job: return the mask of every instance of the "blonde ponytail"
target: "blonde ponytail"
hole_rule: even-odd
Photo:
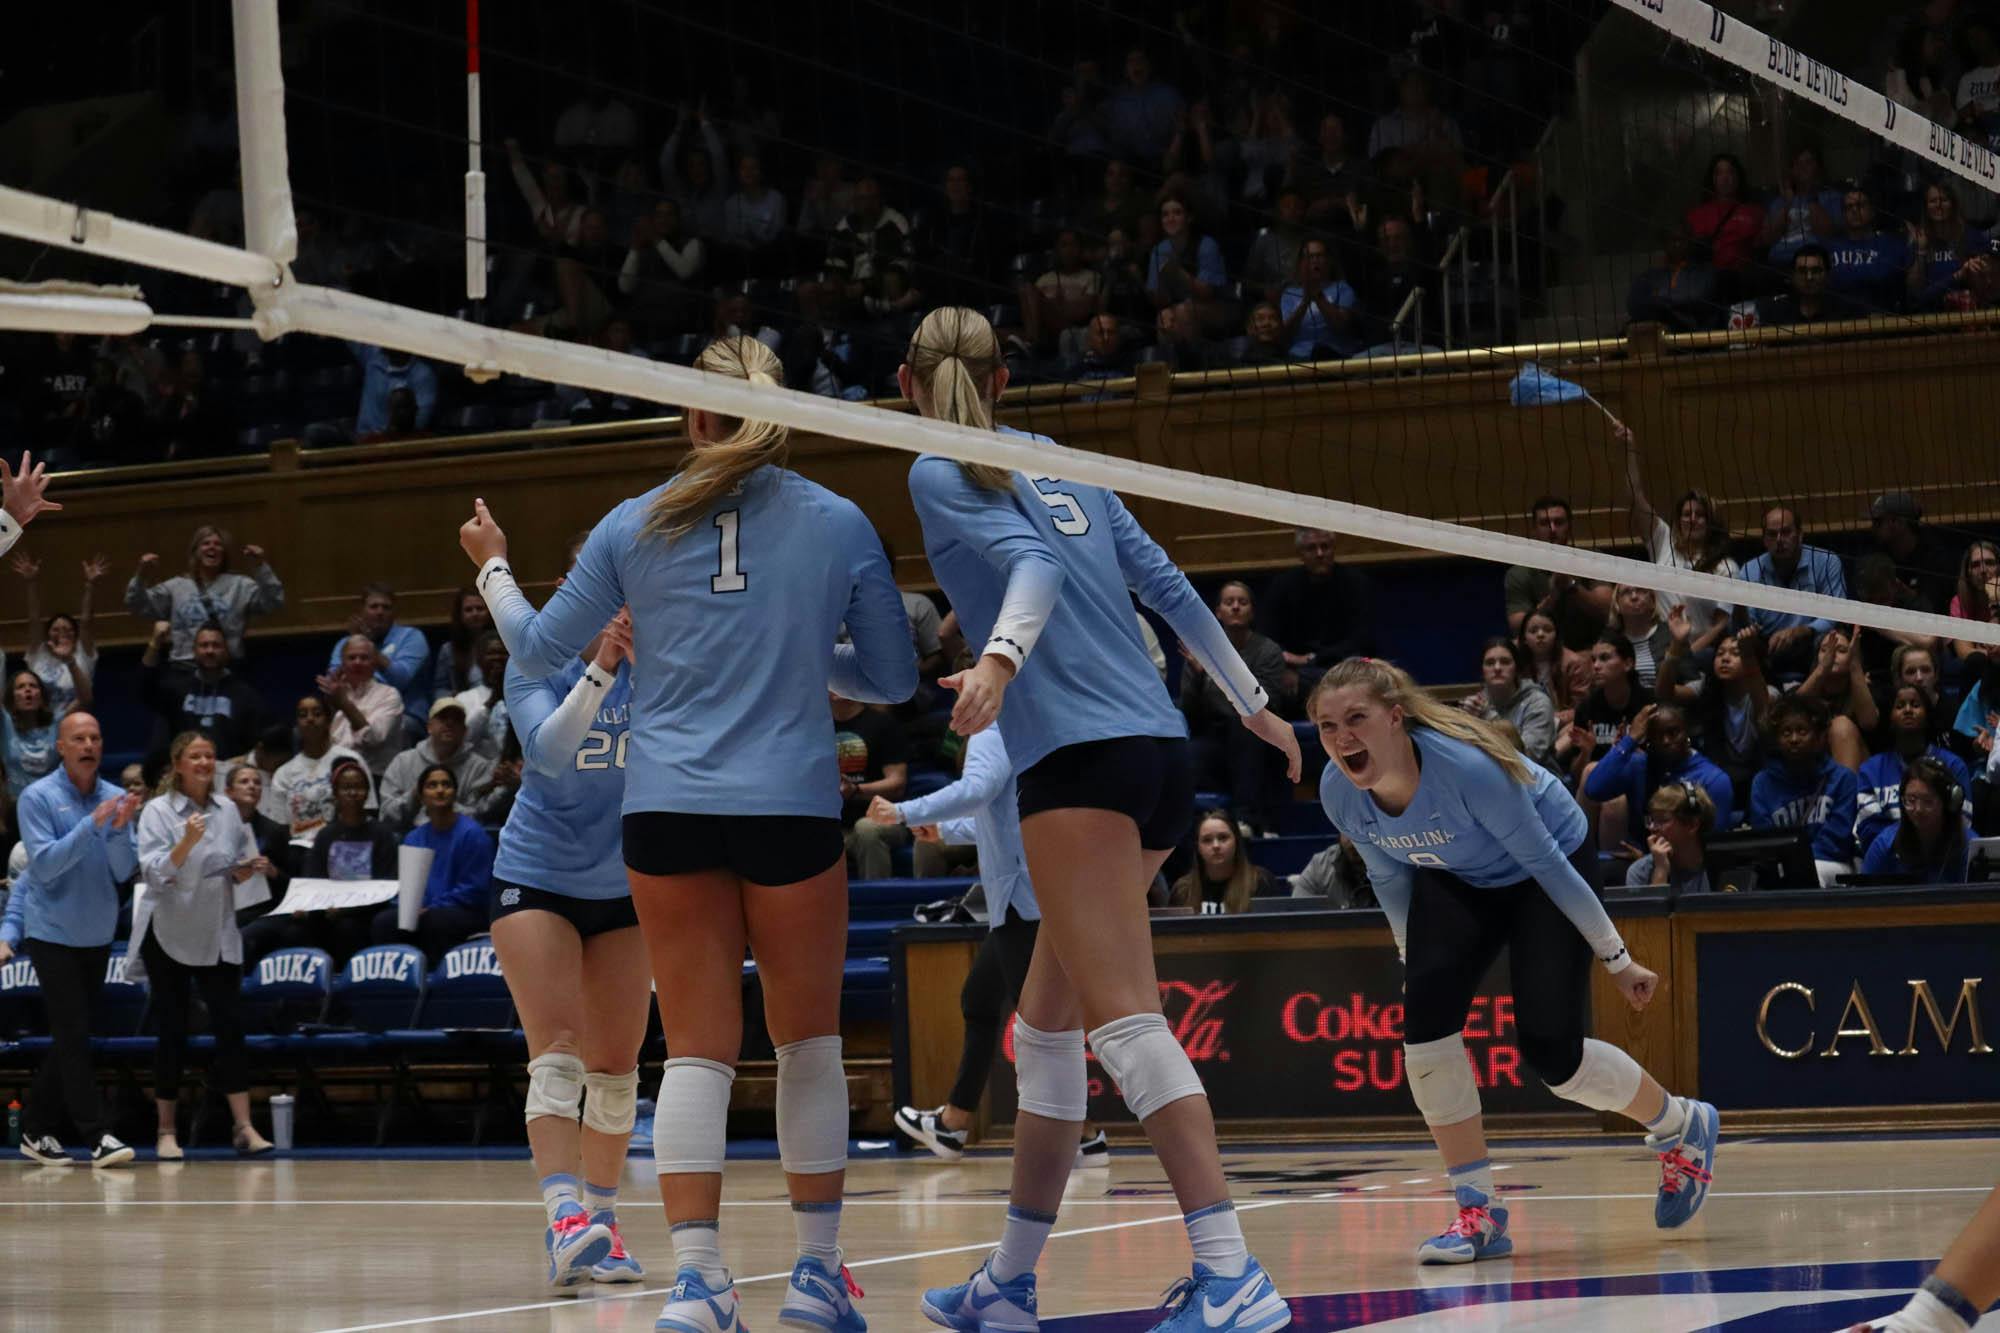
[[[959,305],[935,308],[920,324],[906,352],[906,362],[922,394],[917,403],[924,416],[989,430],[993,429],[992,401],[987,390],[995,373],[1004,365],[991,324],[978,312]],[[1002,492],[1012,491],[1014,481],[1010,470],[986,464],[960,463],[965,472],[979,487]]]
[[[755,470],[767,464],[783,464],[788,450],[788,428],[777,423],[746,418],[720,417],[725,434],[713,442],[693,441],[689,458],[671,485],[663,490],[650,507],[644,532],[661,535],[670,543],[691,530],[711,505],[741,484]],[[757,385],[778,386],[781,367],[777,357],[765,344],[749,336],[732,335],[712,340],[695,363],[703,371],[740,378]]]
[[[1316,711],[1322,698],[1338,690],[1351,687],[1363,689],[1383,707],[1402,707],[1406,728],[1423,726],[1476,747],[1495,761],[1513,781],[1526,785],[1534,781],[1534,768],[1517,747],[1509,743],[1494,724],[1439,701],[1415,683],[1408,673],[1383,660],[1356,657],[1343,660],[1323,675],[1308,700],[1307,714],[1316,720]]]

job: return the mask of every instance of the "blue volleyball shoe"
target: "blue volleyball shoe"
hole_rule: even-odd
[[[951,1287],[926,1290],[921,1302],[922,1311],[933,1323],[964,1333],[1039,1333],[1036,1280],[1032,1270],[1000,1283],[991,1277],[990,1259],[966,1281]]]
[[[609,1228],[594,1222],[577,1204],[565,1204],[545,1233],[545,1247],[549,1262],[547,1281],[549,1287],[556,1292],[570,1291],[592,1281],[592,1268],[605,1259],[612,1249],[612,1235]]]
[[[710,1288],[696,1268],[683,1268],[678,1272],[676,1282],[654,1325],[656,1333],[749,1333],[740,1317],[738,1297],[731,1278],[719,1288]]]
[[[795,1265],[778,1318],[780,1324],[839,1333],[866,1333],[867,1323],[850,1300],[863,1294],[843,1265],[832,1273],[817,1259],[802,1255]]]
[[[591,1276],[595,1282],[605,1284],[621,1284],[643,1282],[645,1273],[642,1265],[626,1251],[613,1209],[605,1209],[590,1215],[591,1222],[605,1226],[610,1232],[611,1246],[605,1258],[592,1267]]]
[[[1686,1121],[1679,1134],[1670,1138],[1647,1137],[1646,1144],[1658,1153],[1661,1164],[1661,1181],[1656,1199],[1655,1219],[1657,1228],[1672,1229],[1684,1225],[1701,1209],[1710,1188],[1719,1135],[1719,1113],[1712,1104],[1688,1099]]]
[[[1267,1333],[1290,1326],[1293,1314],[1259,1263],[1252,1257],[1242,1276],[1226,1278],[1197,1261],[1190,1277],[1179,1280],[1166,1296],[1167,1317],[1153,1327],[1152,1333]]]
[[[1507,1234],[1509,1209],[1495,1204],[1484,1192],[1470,1185],[1458,1185],[1454,1192],[1460,1211],[1454,1223],[1442,1233],[1425,1241],[1418,1247],[1417,1258],[1421,1264],[1466,1264],[1486,1259],[1506,1257],[1513,1252],[1513,1241]]]

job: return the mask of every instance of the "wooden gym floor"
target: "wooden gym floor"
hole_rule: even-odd
[[[1826,1141],[1723,1139],[1717,1187],[1700,1218],[1679,1234],[1651,1227],[1654,1162],[1636,1143],[1501,1147],[1494,1155],[1513,1213],[1514,1259],[1459,1269],[1418,1269],[1412,1247],[1451,1218],[1433,1154],[1416,1150],[1230,1152],[1227,1160],[1248,1240],[1293,1304],[1300,1332],[1365,1327],[1401,1330],[1829,1330],[1897,1306],[2000,1175],[2000,1140],[1944,1136]],[[9,1330],[479,1330],[607,1333],[650,1328],[674,1269],[648,1160],[627,1169],[623,1223],[629,1247],[649,1268],[648,1283],[565,1300],[542,1291],[541,1214],[526,1160],[306,1160],[245,1163],[214,1159],[105,1172],[17,1163],[0,1168],[0,1327]],[[1004,1157],[976,1155],[957,1165],[890,1154],[856,1157],[842,1239],[876,1333],[929,1328],[914,1306],[920,1288],[961,1280],[999,1234],[1008,1169]],[[1077,1172],[1042,1268],[1042,1320],[1049,1333],[1144,1330],[1157,1297],[1188,1265],[1187,1245],[1161,1171],[1149,1154],[1121,1154],[1108,1171]],[[722,1230],[752,1328],[770,1331],[794,1250],[778,1164],[745,1160],[731,1164]]]

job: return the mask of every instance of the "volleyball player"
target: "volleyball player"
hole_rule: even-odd
[[[1967,1333],[1981,1322],[1982,1313],[2000,1300],[2000,1188],[1995,1189],[1948,1249],[1940,1262],[1902,1309],[1869,1322],[1852,1326],[1851,1333]]]
[[[622,610],[580,656],[552,676],[536,679],[515,670],[506,690],[525,768],[517,796],[501,833],[490,901],[493,940],[531,1052],[526,1103],[527,1130],[547,1213],[548,1282],[556,1289],[643,1280],[643,1267],[625,1251],[614,1210],[636,1112],[638,1053],[646,1031],[651,976],[620,854],[619,804],[623,794],[628,743],[631,629]]]
[[[538,615],[520,594],[506,565],[506,542],[481,501],[460,536],[516,667],[531,677],[559,671],[621,606],[629,606],[635,646],[622,833],[628,879],[656,982],[669,1056],[657,1097],[654,1150],[679,1273],[656,1327],[681,1333],[737,1333],[739,1298],[720,1252],[718,1222],[728,1103],[741,1043],[742,962],[746,945],[756,960],[777,1061],[777,1132],[800,1245],[779,1322],[856,1333],[866,1325],[852,1304],[838,1243],[849,1103],[838,1030],[848,908],[836,754],[827,690],[865,702],[900,702],[918,680],[904,610],[878,538],[856,506],[783,468],[788,434],[781,425],[689,410],[690,460],[671,481],[612,510],[591,533],[566,580]],[[696,363],[705,371],[775,386],[778,359],[754,339],[733,336],[712,342]],[[834,643],[843,621],[852,642]]]
[[[1294,781],[1300,764],[1293,728],[1268,710],[1263,692],[1202,599],[1110,491],[925,455],[912,466],[910,483],[932,568],[981,654],[974,666],[944,682],[958,692],[951,726],[969,737],[998,719],[1016,768],[1023,843],[1043,918],[1014,1026],[1019,1098],[1010,1207],[1000,1247],[966,1283],[926,1292],[922,1307],[931,1321],[958,1329],[1037,1329],[1034,1267],[1053,1223],[1086,1115],[1085,1035],[1162,1159],[1185,1217],[1194,1256],[1192,1275],[1176,1284],[1159,1330],[1266,1331],[1288,1326],[1291,1312],[1246,1248],[1219,1160],[1210,1106],[1192,1064],[1161,1013],[1144,890],[1189,825],[1193,796],[1184,720],[1166,696],[1141,644],[1130,593],[1165,617],[1257,734],[1284,751]],[[922,321],[899,371],[900,387],[924,416],[992,429],[992,403],[1008,378],[991,327],[973,310],[945,306]]]
[[[1653,1000],[1658,977],[1633,959],[1596,894],[1597,855],[1586,815],[1553,775],[1531,762],[1484,721],[1435,701],[1398,668],[1374,659],[1350,658],[1331,669],[1315,688],[1307,708],[1331,761],[1321,779],[1321,800],[1331,822],[1358,848],[1406,963],[1404,1068],[1414,1098],[1444,1158],[1460,1213],[1450,1227],[1417,1248],[1421,1263],[1465,1263],[1509,1254],[1508,1209],[1498,1202],[1485,1140],[1480,1099],[1461,1032],[1479,983],[1500,951],[1507,948],[1521,1051],[1532,1069],[1559,1097],[1643,1123],[1662,1167],[1654,1220],[1660,1228],[1680,1227],[1696,1214],[1707,1196],[1718,1134],[1717,1111],[1707,1103],[1671,1096],[1621,1049],[1585,1036],[1593,952],[1636,1010]]]

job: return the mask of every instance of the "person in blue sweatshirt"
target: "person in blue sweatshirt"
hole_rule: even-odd
[[[1621,798],[1626,802],[1628,842],[1637,848],[1646,844],[1645,816],[1651,796],[1662,787],[1677,782],[1701,787],[1713,803],[1718,827],[1727,828],[1734,817],[1734,785],[1726,773],[1691,746],[1685,712],[1677,705],[1668,703],[1644,707],[1605,757],[1586,771],[1582,786],[1585,797],[1602,804]]]
[[[1463,1264],[1512,1254],[1508,1208],[1496,1193],[1479,1095],[1462,1036],[1471,999],[1502,948],[1508,952],[1522,1056],[1555,1095],[1598,1111],[1614,1111],[1643,1125],[1662,1166],[1654,1219],[1661,1229],[1682,1226],[1703,1206],[1711,1178],[1720,1120],[1713,1105],[1669,1094],[1622,1049],[1585,1035],[1593,956],[1636,1011],[1653,1001],[1659,978],[1632,957],[1598,897],[1597,857],[1587,816],[1554,775],[1532,764],[1491,725],[1441,703],[1389,663],[1357,658],[1336,665],[1316,686],[1307,709],[1330,760],[1320,782],[1321,803],[1331,823],[1359,852],[1406,964],[1404,1066],[1411,1092],[1446,1163],[1459,1216],[1445,1231],[1418,1246],[1421,1264]]]
[[[1851,872],[1858,852],[1854,835],[1858,784],[1857,773],[1835,762],[1827,753],[1828,712],[1820,701],[1791,694],[1782,697],[1771,706],[1769,720],[1779,753],[1752,782],[1749,826],[1756,828],[1804,828],[1810,832],[1812,850],[1822,885],[1832,885],[1836,875]]]
[[[494,846],[493,839],[474,819],[457,811],[457,780],[448,767],[434,764],[423,771],[418,782],[424,817],[404,839],[404,845],[428,848],[434,853],[416,930],[407,933],[399,928],[397,904],[393,901],[374,917],[371,932],[375,944],[406,943],[420,946],[434,967],[447,951],[488,926],[489,918],[488,898],[493,874]]]
[[[1966,881],[1969,852],[1964,811],[1968,789],[1937,759],[1926,754],[1909,762],[1899,792],[1900,819],[1883,827],[1868,847],[1861,868],[1864,874],[1905,874],[1919,876],[1925,884],[1960,884]]]
[[[1856,835],[1858,845],[1866,851],[1900,819],[1900,790],[1909,764],[1919,757],[1931,757],[1946,770],[1961,791],[1969,796],[1972,790],[1971,774],[1963,760],[1939,742],[1941,719],[1928,691],[1915,684],[1898,687],[1887,711],[1888,746],[1865,761],[1859,771]]]

